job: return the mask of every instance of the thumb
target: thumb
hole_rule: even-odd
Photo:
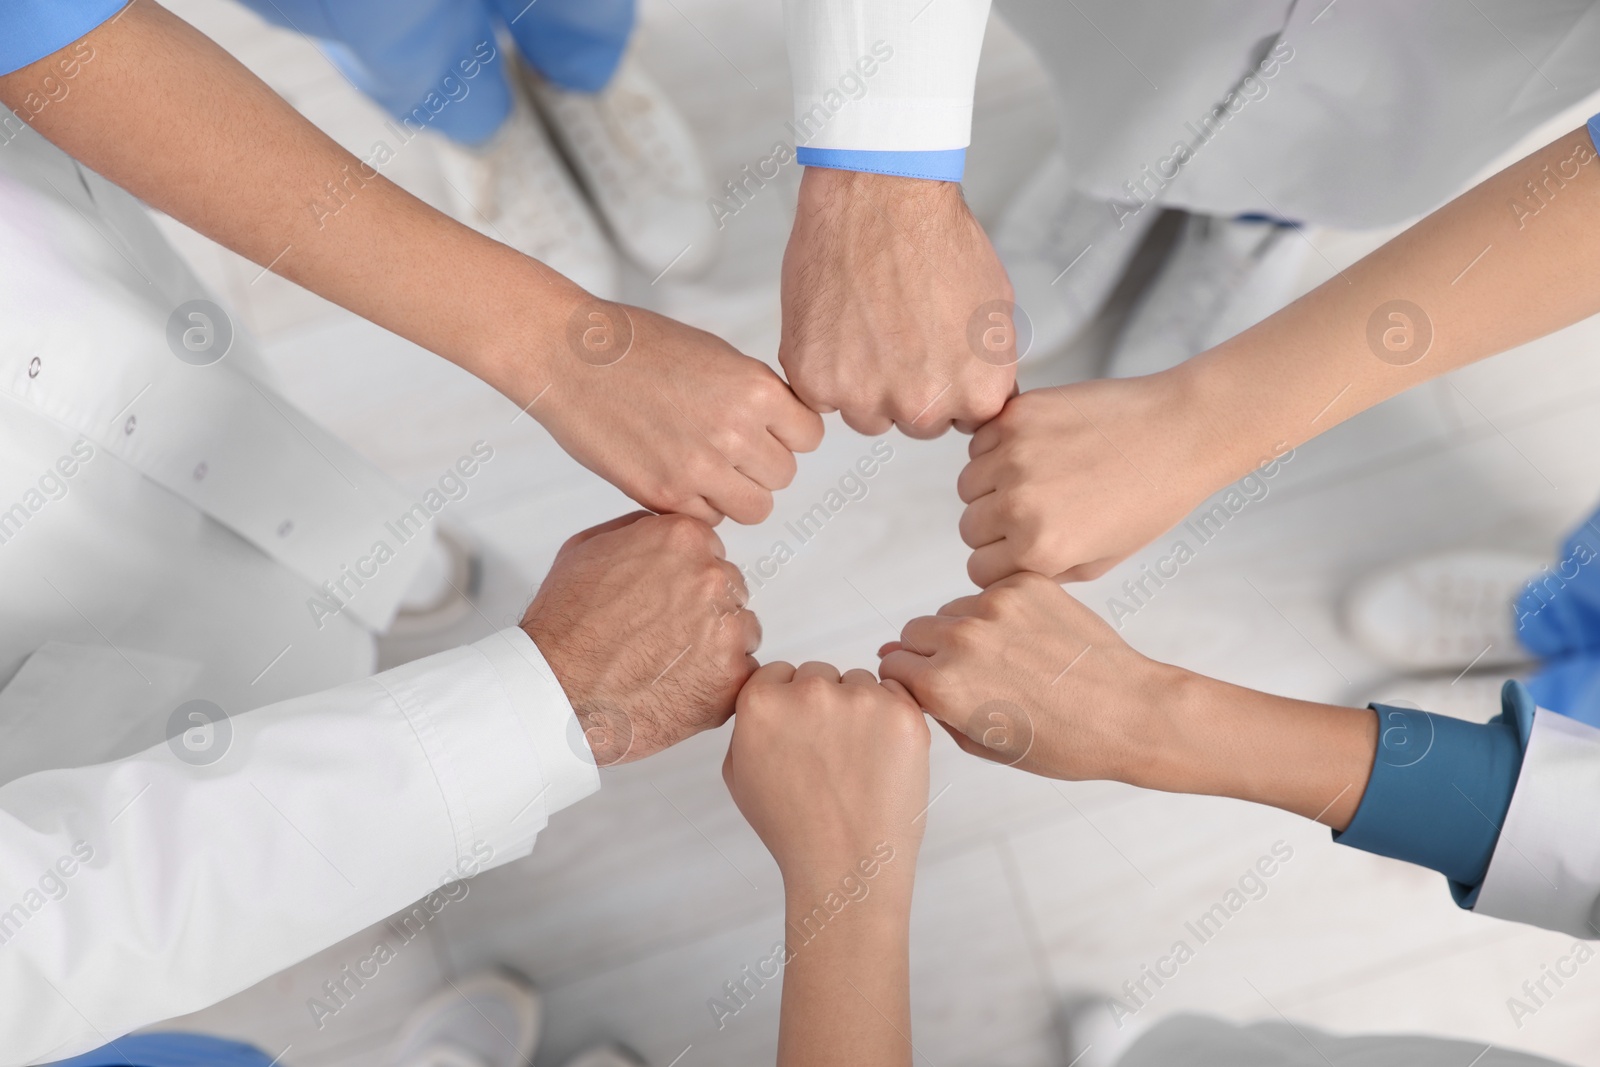
[[[919,706],[937,718],[943,718],[935,696],[938,685],[937,669],[927,657],[897,646],[880,660],[878,675],[885,683],[894,682],[904,687]]]

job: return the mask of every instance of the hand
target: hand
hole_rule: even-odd
[[[1094,579],[1185,517],[1197,505],[1239,473],[1237,450],[1201,419],[1203,414],[1178,371],[1143,378],[1097,380],[1033,390],[1010,399],[998,416],[975,432],[969,449],[970,461],[957,480],[957,490],[967,507],[958,526],[964,542],[975,550],[967,563],[969,576],[981,588],[1023,570],[1071,581]]]
[[[965,751],[1048,777],[1073,780],[1126,777],[1146,753],[1142,742],[1153,733],[1154,711],[1172,699],[1185,672],[1151,661],[1132,650],[1107,624],[1046,577],[1021,572],[994,584],[982,593],[952,601],[933,616],[914,619],[903,628],[901,639],[881,649],[881,677],[901,683],[924,710],[935,717]]]
[[[569,454],[648,509],[686,514],[714,525],[725,515],[746,524],[760,522],[773,511],[773,492],[788,485],[797,471],[793,453],[814,450],[822,439],[823,424],[764,363],[743,355],[715,336],[642,309],[590,300],[580,301],[566,329],[568,352],[558,354],[550,379],[550,395],[538,399],[530,409]]]
[[[740,693],[734,731],[723,769],[724,779],[738,807],[772,853],[793,896],[802,885],[834,890],[844,876],[876,878],[887,870],[886,883],[909,889],[925,821],[918,817],[927,804],[929,732],[923,715],[898,683],[880,683],[870,672],[858,669],[841,676],[833,666],[812,662],[795,668],[779,661],[759,668]]]
[[[1010,320],[1011,286],[988,239],[963,201],[959,184],[808,167],[803,176],[796,219],[783,262],[781,364],[798,397],[820,412],[840,411],[846,423],[861,433],[878,436],[894,424],[910,437],[940,436],[952,423],[967,432],[994,416],[1015,386],[1015,337]]]
[[[900,640],[881,649],[880,676],[902,683],[965,751],[1048,777],[1070,780],[1107,779],[1165,791],[1227,796],[1281,808],[1343,830],[1362,799],[1378,742],[1376,718],[1370,710],[1311,703],[1244,689],[1150,660],[1130,649],[1110,627],[1048,578],[1021,572],[944,606],[936,616],[915,619],[905,625]]]
[[[909,935],[912,890],[928,795],[930,735],[924,717],[897,683],[879,683],[869,671],[852,670],[842,677],[833,666],[812,662],[794,668],[785,663],[768,664],[754,674],[741,693],[723,775],[736,804],[774,856],[784,879],[785,935],[773,957],[757,965],[759,974],[784,977],[777,1063],[786,1067],[851,1063],[910,1066]]]
[[[741,687],[755,669],[761,629],[754,615],[744,607],[748,594],[738,569],[726,561],[721,541],[703,522],[682,515],[658,516],[634,513],[579,533],[565,543],[520,624],[550,664],[573,707],[600,767],[640,759],[726,721]]]

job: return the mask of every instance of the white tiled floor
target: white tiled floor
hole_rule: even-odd
[[[937,742],[928,839],[919,877],[914,968],[916,1045],[925,1064],[1066,1067],[1048,1024],[1050,1005],[1065,992],[1115,989],[1162,953],[1275,841],[1294,849],[1263,898],[1242,911],[1150,1000],[1140,1019],[1196,1009],[1245,1020],[1286,1015],[1327,1029],[1442,1032],[1600,1066],[1600,973],[1584,972],[1519,1030],[1504,1002],[1568,945],[1567,938],[1458,913],[1437,876],[1334,847],[1325,834],[1287,815],[1214,799],[1160,796],[1107,784],[1055,784],[969,759]],[[292,1065],[375,1063],[404,1010],[446,977],[497,960],[526,970],[547,992],[547,1037],[538,1062],[553,1065],[597,1037],[622,1038],[660,1067],[770,1063],[775,1045],[778,991],[771,987],[719,1031],[705,1002],[779,935],[781,898],[773,864],[726,797],[718,773],[724,732],[606,775],[602,793],[556,819],[529,860],[485,874],[349,1006],[318,1029],[305,1005],[316,986],[368,950],[363,934],[180,1024],[253,1039]],[[1336,603],[1347,582],[1375,563],[1445,545],[1504,544],[1543,550],[1600,495],[1600,323],[1589,323],[1420,389],[1348,422],[1297,452],[1264,501],[1216,540],[1124,632],[1142,651],[1237,682],[1314,699],[1362,702],[1385,675],[1339,632]],[[401,480],[421,487],[479,436],[498,452],[457,513],[470,532],[533,579],[568,533],[626,509],[626,501],[561,455],[533,422],[466,374],[276,279],[174,226],[180,244],[260,339],[291,396]],[[856,501],[754,597],[767,629],[766,656],[864,664],[904,618],[967,592],[954,483],[965,442],[893,439],[894,457]],[[733,173],[778,137],[787,104],[778,4],[646,0],[642,41],[649,63],[695,121],[716,173]],[[748,352],[771,360],[778,344],[777,272],[798,176],[791,173],[728,225],[724,259],[707,279],[688,286],[630,276],[627,297],[719,332]],[[1048,87],[1022,44],[999,27],[988,39],[968,197],[991,219],[1053,138]],[[209,31],[351,149],[365,150],[382,120],[303,40],[267,28],[223,0],[184,0],[170,5]],[[830,419],[829,435],[763,528],[724,530],[731,558],[749,564],[871,445]],[[1351,261],[1380,236],[1319,233],[1314,268]],[[402,153],[388,173],[427,194],[434,179],[425,147]],[[1098,608],[1141,559],[1076,591]]]

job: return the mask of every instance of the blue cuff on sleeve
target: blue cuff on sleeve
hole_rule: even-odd
[[[120,11],[129,0],[5,0],[0,5],[0,74],[9,74],[54,53],[98,27]]]
[[[1589,119],[1586,125],[1592,142],[1598,152],[1600,149],[1600,113]]]
[[[1535,705],[1522,684],[1508,681],[1502,691],[1502,713],[1489,723],[1479,724],[1414,710],[1383,705],[1370,705],[1379,718],[1379,741],[1367,788],[1349,827],[1332,835],[1338,843],[1438,870],[1449,879],[1453,896],[1462,907],[1472,906],[1491,859],[1516,785]]]
[[[963,177],[966,148],[934,151],[876,151],[829,149],[797,147],[796,159],[802,166],[859,171],[913,178],[959,182]]]

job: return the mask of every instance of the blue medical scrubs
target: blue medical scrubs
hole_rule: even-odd
[[[509,84],[496,32],[508,31],[519,52],[537,72],[560,88],[595,93],[606,86],[623,54],[636,18],[636,0],[240,0],[267,20],[317,40],[330,59],[354,84],[397,119],[427,117],[427,126],[461,143],[476,144],[485,141],[499,128],[510,110]]]
[[[95,1051],[59,1062],[51,1067],[274,1067],[276,1060],[251,1045],[199,1034],[174,1032],[131,1035],[125,1036]]]
[[[621,59],[636,20],[636,0],[240,0],[267,20],[313,38],[348,79],[397,119],[423,125],[462,143],[477,144],[491,137],[508,115],[512,99],[498,34],[507,32],[528,64],[551,83],[572,91],[597,92],[608,83]],[[125,0],[3,0],[0,4],[0,74],[9,73],[59,50],[116,15]]]
[[[1541,669],[1525,683],[1540,706],[1600,727],[1600,511],[1596,511],[1574,530],[1564,544],[1558,561],[1531,579],[1515,604],[1519,640],[1541,663]]]

